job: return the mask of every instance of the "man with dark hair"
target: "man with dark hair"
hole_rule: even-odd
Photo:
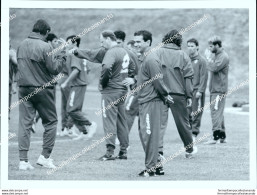
[[[114,33],[116,37],[116,41],[117,43],[122,45],[123,47],[124,45],[124,43],[126,35],[125,32],[118,30],[114,32]]]
[[[226,143],[226,137],[224,119],[224,112],[226,96],[225,95],[228,89],[228,81],[229,59],[228,55],[222,47],[222,42],[219,36],[215,35],[209,39],[208,44],[209,42],[209,52],[206,53],[206,57],[208,62],[207,64],[207,68],[210,72],[210,81],[209,85],[210,95],[210,102],[215,102],[214,104],[212,103],[210,107],[211,111],[213,137],[213,139],[209,140],[204,144],[216,144],[219,139],[221,143]],[[215,54],[215,56],[211,58],[211,53]]]
[[[19,46],[17,52],[18,70],[19,99],[21,102],[19,105],[19,131],[18,135],[19,151],[20,162],[19,167],[20,170],[30,170],[35,168],[28,162],[28,153],[30,145],[30,136],[33,122],[36,112],[37,111],[42,119],[42,123],[45,129],[43,136],[43,150],[36,164],[38,164],[47,168],[56,168],[50,156],[54,146],[56,136],[57,120],[56,110],[54,98],[54,86],[45,86],[45,84],[53,80],[55,75],[58,75],[61,71],[63,67],[64,55],[47,56],[47,53],[51,51],[52,47],[44,41],[51,29],[48,23],[43,20],[38,20],[35,24],[31,33],[28,38],[23,41]],[[23,101],[23,97],[27,97],[30,97],[25,101]],[[38,92],[38,88],[42,88],[43,85],[44,89]]]
[[[200,55],[198,51],[199,49],[199,44],[197,40],[193,38],[187,41],[187,45],[189,53],[193,67],[194,72],[193,85],[192,107],[189,108],[189,117],[192,130],[193,138],[194,141],[195,139],[200,132],[201,119],[203,111],[195,115],[194,113],[196,113],[198,109],[202,108],[204,106],[205,100],[205,92],[207,84],[208,76],[208,74],[206,66],[206,62],[204,58]]]
[[[87,79],[87,74],[85,66],[84,68],[83,60],[76,57],[72,55],[68,55],[67,62],[67,66],[69,70],[69,75],[67,79],[61,84],[61,89],[64,90],[70,87],[69,91],[69,95],[66,108],[68,114],[71,118],[75,125],[80,131],[80,135],[73,139],[74,140],[88,139],[92,138],[96,131],[97,125],[95,122],[91,122],[85,117],[85,113],[82,112],[83,103],[88,82]],[[65,40],[69,43],[68,48],[71,49],[77,49],[80,44],[80,38],[74,39],[75,35],[70,36]],[[72,133],[75,134],[75,132]]]
[[[106,135],[111,133],[114,135],[108,139],[106,144],[107,150],[106,154],[101,157],[100,160],[115,160],[116,158],[121,159],[127,159],[127,150],[129,143],[129,133],[126,121],[125,109],[124,105],[124,101],[122,97],[126,94],[127,90],[126,85],[123,84],[124,79],[129,77],[134,78],[134,71],[133,69],[135,66],[129,56],[127,51],[119,45],[117,44],[115,35],[112,31],[106,30],[101,33],[100,36],[101,48],[92,50],[88,49],[84,49],[82,50],[78,49],[71,51],[76,56],[80,58],[86,59],[92,62],[102,63],[102,71],[99,85],[99,89],[102,94],[102,110],[103,122],[104,130]],[[117,157],[114,157],[115,141],[116,133],[120,141],[120,151]]]
[[[159,135],[161,125],[161,106],[163,102],[171,104],[173,103],[173,99],[168,95],[168,91],[163,81],[163,76],[160,62],[158,58],[154,52],[146,56],[143,54],[149,50],[152,42],[152,35],[149,31],[143,30],[134,33],[135,48],[141,55],[140,59],[141,65],[139,69],[138,76],[137,86],[142,88],[138,91],[139,95],[138,103],[139,101],[139,132],[140,138],[143,148],[145,152],[145,165],[146,169],[139,173],[139,176],[145,177],[159,175],[163,175],[159,167],[161,166],[157,167],[158,157]],[[164,169],[161,167],[162,171]]]
[[[185,158],[192,158],[197,151],[197,147],[186,147],[192,144],[192,135],[189,120],[189,116],[187,108],[192,106],[192,94],[193,88],[192,81],[194,73],[191,61],[187,54],[181,50],[182,37],[177,30],[172,30],[164,36],[163,41],[165,44],[164,46],[156,51],[157,56],[159,57],[163,72],[164,76],[164,82],[169,90],[173,98],[175,103],[170,106],[171,111],[173,115],[179,134],[186,149]],[[163,105],[162,126],[160,135],[161,135],[159,151],[160,154],[163,155],[163,138],[167,127],[168,119],[168,112],[169,108],[167,105]]]

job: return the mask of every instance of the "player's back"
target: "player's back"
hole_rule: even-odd
[[[121,82],[128,76],[128,70],[130,59],[128,54],[125,49],[118,45],[113,47],[107,51],[103,60],[102,67],[103,67],[100,80],[100,85],[103,86],[99,88],[102,93],[111,93],[115,90],[119,91],[123,91],[127,89],[125,85]]]

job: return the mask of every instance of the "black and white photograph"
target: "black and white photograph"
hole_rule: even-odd
[[[145,1],[138,6],[135,2],[131,7],[116,8],[113,1],[107,8],[86,6],[54,8],[55,6],[29,8],[13,6],[9,8],[9,86],[5,85],[7,101],[3,102],[9,111],[4,113],[8,121],[5,129],[8,133],[8,154],[5,160],[8,182],[43,181],[96,181],[185,182],[210,182],[231,182],[232,188],[237,186],[232,183],[249,182],[253,180],[252,166],[257,167],[251,163],[253,145],[251,136],[256,135],[256,127],[251,128],[251,93],[250,42],[250,8],[232,8],[172,7],[172,1],[167,9],[144,5],[150,3]],[[2,75],[8,76],[6,70]]]

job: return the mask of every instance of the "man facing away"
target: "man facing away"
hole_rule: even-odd
[[[55,168],[53,161],[50,157],[55,143],[57,126],[57,117],[55,103],[55,91],[53,85],[45,85],[54,79],[54,75],[58,75],[61,71],[63,67],[64,56],[62,55],[54,56],[56,55],[47,55],[52,51],[52,47],[44,41],[51,29],[48,23],[43,20],[38,20],[34,25],[31,33],[19,46],[17,51],[18,69],[19,101],[20,99],[19,109],[19,130],[18,134],[19,156],[20,159],[19,170],[30,170],[34,168],[28,160],[28,153],[30,146],[30,136],[31,134],[33,121],[37,111],[42,120],[42,124],[44,128],[43,139],[43,150],[37,162],[37,164],[47,168]],[[20,100],[25,96],[29,97],[26,101]]]

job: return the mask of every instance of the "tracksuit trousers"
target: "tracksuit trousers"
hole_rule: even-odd
[[[174,105],[173,103],[170,108],[179,134],[182,141],[185,147],[189,145],[193,142],[191,129],[189,121],[189,114],[186,105],[187,105],[186,98],[185,96],[177,95],[171,95],[174,101]],[[168,121],[168,113],[169,107],[166,105],[162,104],[162,116],[161,121],[162,121],[160,134],[159,153],[163,152],[163,140],[165,132],[167,127]],[[193,147],[190,147],[185,151],[190,153],[193,151]]]
[[[111,104],[116,101],[124,95],[125,95],[125,92],[116,92],[111,94],[103,93],[102,96],[102,114],[103,124],[105,135],[107,135],[111,133],[114,134],[108,139],[106,139],[106,143],[107,149],[110,145],[114,151],[115,147],[115,141],[117,135],[120,142],[120,151],[126,153],[127,149],[129,145],[129,132],[127,122],[126,120],[125,107],[124,101],[120,101],[116,104]]]
[[[30,146],[30,140],[33,122],[37,111],[42,119],[42,125],[44,126],[43,141],[43,150],[41,154],[46,158],[49,158],[54,146],[56,137],[57,123],[57,117],[55,103],[55,92],[54,88],[46,88],[41,91],[37,93],[34,93],[37,88],[35,87],[23,87],[19,86],[19,100],[28,95],[27,101],[22,101],[19,105],[19,125],[18,138],[19,156],[20,160],[28,160],[28,153]]]

